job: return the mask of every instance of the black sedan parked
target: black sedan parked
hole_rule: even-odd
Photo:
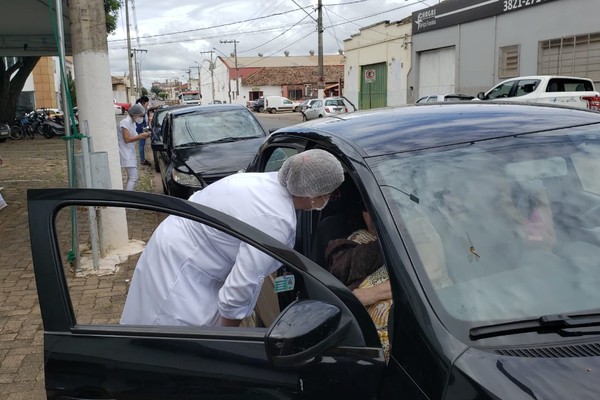
[[[45,335],[45,381],[49,398],[176,399],[216,398],[271,399],[596,399],[600,390],[600,211],[600,114],[584,110],[517,104],[447,103],[359,112],[283,128],[268,137],[248,169],[252,171],[277,171],[287,157],[310,148],[326,149],[340,159],[347,175],[338,198],[321,211],[299,211],[294,251],[253,228],[216,211],[184,200],[146,193],[82,189],[30,190],[28,196],[33,259]],[[56,209],[77,204],[151,209],[191,219],[231,234],[281,262],[288,285],[273,299],[273,290],[264,294],[276,310],[273,321],[242,328],[129,326],[94,321],[87,303],[78,311],[69,298],[68,267],[62,265],[53,217]],[[371,317],[350,290],[324,269],[323,248],[331,238],[344,238],[354,230],[363,206],[371,214],[391,286],[393,302],[387,326],[391,349],[388,363]],[[84,314],[79,323],[75,313]]]
[[[266,135],[265,130],[251,112],[243,106],[228,104],[215,104],[208,106],[198,106],[170,109],[163,119],[161,127],[162,138],[152,141],[152,150],[158,154],[155,162],[159,165],[164,193],[181,198],[188,198],[192,193],[221,178],[244,169],[252,159]]]
[[[168,112],[181,108],[190,107],[189,105],[183,105],[167,106],[163,105],[153,109],[151,113],[152,113],[152,117],[150,122],[151,134],[151,143],[162,142],[162,123],[164,119]],[[157,161],[159,157],[159,153],[155,150],[153,150],[153,158],[155,161],[155,171],[160,172],[159,164]]]

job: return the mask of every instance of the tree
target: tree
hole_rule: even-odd
[[[159,96],[162,90],[160,87],[156,86],[152,86],[150,90],[151,92],[157,94],[155,95]]]
[[[27,79],[41,57],[39,56],[33,56],[31,57],[18,57],[16,62],[12,63],[13,57],[0,57],[0,122],[5,121],[12,123],[16,115],[17,104],[21,93]],[[106,15],[106,23],[107,33],[113,32],[117,26],[118,13],[121,5],[121,0],[104,0],[104,7]]]
[[[148,90],[144,87],[142,87],[141,92],[142,96],[147,96],[148,94]]]

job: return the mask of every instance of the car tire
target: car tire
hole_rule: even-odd
[[[278,109],[272,108],[270,110],[269,108],[269,113],[272,114],[276,114],[277,110]]]
[[[258,108],[258,112],[261,113],[265,112],[264,111],[264,106],[263,108],[262,106]]]

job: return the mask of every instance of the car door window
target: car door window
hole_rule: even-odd
[[[519,80],[517,84],[515,93],[513,97],[518,97],[526,95],[535,91],[540,82],[540,80],[536,79],[527,79],[525,80]]]
[[[286,160],[293,155],[297,154],[303,150],[299,148],[279,147],[273,149],[269,157],[267,158],[264,169],[264,172],[269,172],[278,171]]]
[[[30,226],[33,259],[46,346],[45,378],[47,393],[59,393],[66,398],[194,399],[199,396],[241,398],[313,399],[331,391],[354,391],[350,376],[332,387],[328,374],[313,376],[303,369],[308,364],[340,377],[354,364],[374,382],[379,381],[383,365],[382,350],[368,316],[346,288],[327,272],[270,235],[213,209],[182,200],[154,194],[111,190],[55,190],[30,191],[28,207],[31,220],[41,221]],[[239,245],[257,250],[261,268],[273,262],[284,266],[283,280],[261,286],[271,290],[264,299],[257,285],[245,294],[257,308],[248,309],[248,317],[240,328],[186,326],[186,320],[207,306],[201,299],[173,296],[182,285],[188,289],[203,282],[223,282],[227,277],[214,268],[213,260],[200,259],[204,269],[180,268],[180,273],[173,276],[161,256],[149,257],[144,265],[156,265],[159,280],[148,280],[142,289],[136,284],[139,253],[159,233],[148,228],[170,220],[185,223],[191,227],[200,224],[213,235],[218,231],[226,252],[237,252]],[[127,227],[131,240],[126,248],[104,255],[113,264],[94,267],[94,260],[85,244],[94,225],[83,223],[89,212],[99,212],[104,223],[119,213],[128,220]],[[158,305],[159,318],[151,322],[120,324],[124,306],[132,294],[142,299],[139,303],[143,308]],[[71,240],[69,205],[76,206],[81,257],[78,263],[63,264],[62,255],[69,251]],[[319,318],[314,330],[298,341],[281,327],[295,326],[292,331],[314,323]],[[278,304],[273,288],[292,294],[290,304]],[[369,384],[357,389],[363,392],[360,398],[373,397],[378,385]],[[333,371],[325,364],[341,356],[344,361]],[[182,244],[192,238],[168,236],[170,240]],[[304,393],[301,386],[303,381],[313,389]],[[271,277],[268,267],[264,275],[265,283]],[[258,315],[257,307],[271,316]],[[164,312],[178,307],[184,312]],[[185,260],[177,265],[186,267],[190,262]],[[284,344],[286,336],[295,343]],[[262,396],[252,395],[259,389]]]
[[[509,81],[511,82],[506,82],[499,85],[495,87],[488,93],[487,98],[490,99],[503,98],[510,97],[510,92],[516,81]]]

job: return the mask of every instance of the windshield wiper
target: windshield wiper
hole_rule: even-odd
[[[529,332],[550,333],[557,333],[563,336],[577,336],[593,334],[600,334],[600,317],[600,313],[592,313],[588,314],[568,315],[557,314],[553,315],[545,315],[538,318],[515,321],[470,328],[470,339],[475,340],[496,336],[509,335]],[[586,328],[588,327],[599,327],[598,329],[573,329],[576,328]]]
[[[258,137],[256,136],[249,136],[245,137],[228,137],[212,141],[208,142],[205,143],[209,144],[218,143],[223,143],[239,141],[254,138]]]
[[[206,142],[187,142],[187,143],[176,145],[175,148],[190,148],[207,144]]]

